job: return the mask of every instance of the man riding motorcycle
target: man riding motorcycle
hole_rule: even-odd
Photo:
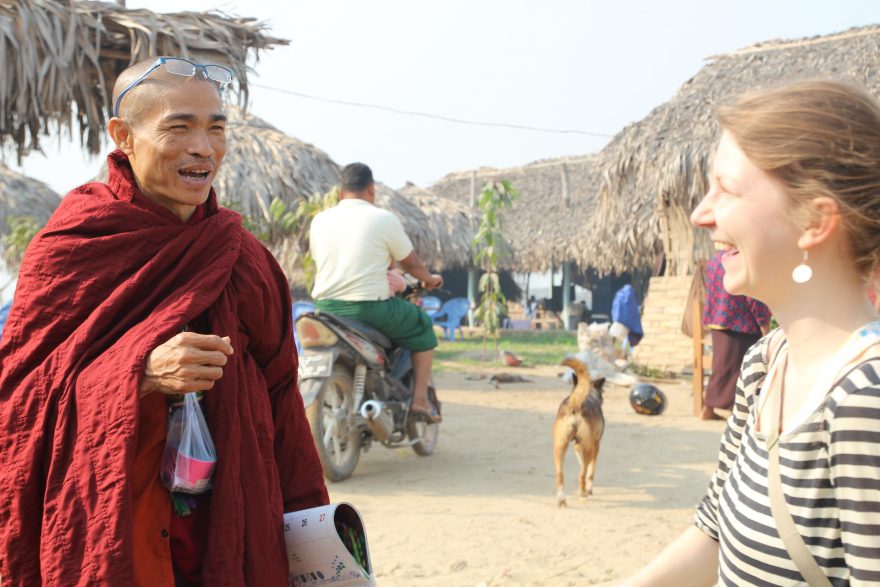
[[[396,215],[375,206],[375,186],[371,169],[363,163],[353,163],[346,166],[341,173],[339,205],[315,215],[310,227],[310,248],[317,270],[312,295],[318,310],[358,320],[380,331],[396,344],[411,351],[414,374],[414,391],[411,412],[420,414],[429,422],[441,421],[439,402],[433,403],[429,398],[428,387],[433,359],[433,349],[438,345],[432,322],[422,309],[400,298],[390,296],[387,270],[395,262],[405,271],[421,281],[428,290],[442,286],[443,280],[440,275],[430,273],[413,249],[413,246]]]

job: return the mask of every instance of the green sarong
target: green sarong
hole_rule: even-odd
[[[427,351],[436,347],[438,343],[433,328],[433,322],[422,309],[400,298],[392,297],[385,300],[367,301],[317,300],[315,304],[318,310],[354,319],[380,331],[396,344],[413,352]]]

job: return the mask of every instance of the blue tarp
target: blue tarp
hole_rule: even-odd
[[[615,295],[612,306],[612,321],[621,323],[629,329],[628,341],[630,346],[633,347],[639,343],[643,336],[643,331],[640,318],[640,311],[634,290],[630,284],[626,284]]]
[[[11,306],[11,302],[9,302],[4,305],[0,307],[0,336],[2,336],[2,330],[9,313]]]

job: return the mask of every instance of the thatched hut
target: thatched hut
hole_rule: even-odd
[[[598,155],[596,165],[604,176],[599,208],[601,237],[618,256],[633,262],[651,257],[659,246],[666,255],[668,275],[689,275],[697,260],[708,258],[711,244],[705,232],[692,229],[688,221],[689,213],[706,191],[710,160],[720,132],[713,115],[714,108],[746,92],[790,81],[814,78],[829,78],[860,83],[880,97],[880,26],[868,26],[830,35],[803,39],[759,43],[735,52],[710,58],[709,63],[681,87],[670,101],[654,109],[646,118],[623,129]]]
[[[214,184],[222,200],[243,213],[254,217],[269,218],[269,206],[273,198],[279,197],[292,209],[301,200],[317,193],[322,194],[330,190],[338,182],[340,168],[326,153],[312,145],[285,134],[267,122],[234,106],[229,106],[226,110],[229,120],[227,126],[227,153]]]
[[[61,199],[49,186],[42,182],[22,175],[0,164],[0,238],[8,232],[8,219],[12,217],[31,217],[42,227],[60,203]]]
[[[431,270],[441,271],[454,268],[468,268],[472,262],[472,243],[474,235],[474,230],[470,208],[460,203],[446,198],[438,197],[430,192],[411,183],[407,183],[399,192],[404,199],[419,209],[426,217],[426,227],[428,231],[428,250],[420,256]]]
[[[118,4],[84,1],[34,0],[0,0],[0,56],[0,68],[4,73],[4,83],[0,89],[0,148],[15,151],[19,159],[39,146],[39,137],[65,129],[73,135],[75,118],[82,143],[92,153],[99,153],[109,115],[112,88],[119,73],[131,64],[156,55],[178,55],[198,61],[226,64],[233,71],[240,101],[246,101],[248,91],[247,78],[249,52],[255,52],[288,42],[265,35],[264,26],[253,19],[232,17],[217,13],[195,13],[157,14],[144,9],[128,10]]]
[[[42,182],[22,175],[0,164],[0,240],[9,233],[9,219],[15,217],[33,219],[38,226],[43,226],[59,204],[61,199],[51,188]],[[11,295],[21,251],[11,253],[11,249],[1,249],[0,254],[0,307]]]
[[[520,198],[514,202],[512,209],[503,215],[503,232],[511,248],[512,255],[503,262],[504,268],[522,271],[542,272],[569,262],[584,267],[614,268],[615,260],[605,258],[601,247],[580,246],[581,241],[589,234],[599,180],[594,170],[592,155],[543,160],[523,166],[504,169],[483,168],[449,174],[428,188],[428,192],[442,196],[465,206],[476,216],[476,200],[483,185],[489,181],[509,180],[520,193]]]
[[[483,168],[449,174],[428,188],[427,192],[466,206],[472,219],[478,217],[478,195],[486,182],[509,180],[520,195],[510,210],[502,212],[502,231],[510,247],[509,254],[500,256],[499,268],[523,272],[543,272],[561,269],[563,281],[561,305],[563,309],[563,323],[567,325],[570,306],[570,287],[574,266],[584,270],[590,268],[613,273],[619,265],[618,260],[607,255],[600,243],[592,242],[595,198],[600,182],[594,168],[593,155],[542,160],[523,166],[501,169]],[[470,270],[468,282],[468,298],[476,299],[476,270]]]
[[[312,195],[326,193],[338,183],[340,168],[325,152],[284,133],[257,117],[243,113],[234,106],[227,109],[230,119],[227,128],[228,152],[214,185],[222,201],[246,214],[269,220],[269,204],[276,197],[281,199],[289,210],[295,208],[299,201]],[[426,208],[429,202],[425,199],[403,195],[378,182],[376,204],[395,213],[400,219],[418,254],[429,266],[440,269],[467,263],[471,233],[462,227],[462,221],[455,217],[463,212],[452,204]],[[299,266],[297,245],[291,239],[270,247],[292,279]],[[447,233],[440,226],[455,228]],[[440,211],[449,212],[447,219]]]

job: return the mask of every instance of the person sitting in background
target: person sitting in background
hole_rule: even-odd
[[[705,274],[706,292],[702,323],[710,330],[712,342],[712,362],[711,373],[707,386],[701,416],[702,420],[721,419],[714,409],[730,410],[733,405],[740,368],[747,351],[764,335],[769,331],[770,312],[766,305],[747,296],[732,295],[723,287],[724,269],[722,262],[724,251],[718,251],[707,264]]]
[[[709,190],[690,217],[694,225],[708,229],[722,254],[725,290],[763,300],[781,326],[750,349],[743,362],[732,413],[723,436],[718,465],[691,527],[623,586],[645,586],[850,585],[880,585],[880,433],[880,322],[864,291],[880,259],[880,105],[867,91],[837,82],[798,82],[752,95],[717,110],[722,132],[710,177]]]
[[[531,295],[528,299],[525,308],[525,314],[526,318],[530,319],[535,318],[538,307],[538,303],[536,300],[534,295]]]

